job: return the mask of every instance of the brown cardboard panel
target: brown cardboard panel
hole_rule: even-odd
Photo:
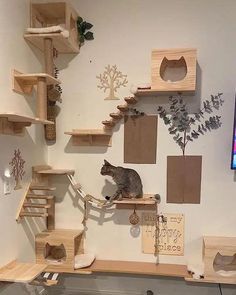
[[[181,156],[168,156],[167,159],[167,203],[183,203],[184,201],[184,164],[183,157]]]
[[[168,156],[167,159],[167,203],[187,203],[198,204],[200,203],[201,185],[201,176],[202,156]]]
[[[158,117],[154,115],[150,116],[143,115],[145,116],[125,116],[124,131],[124,163],[149,164],[156,164],[156,156],[157,134],[157,123]]]
[[[185,156],[185,176],[184,197],[184,203],[187,203],[200,204],[201,188],[201,180],[202,160],[202,156]]]

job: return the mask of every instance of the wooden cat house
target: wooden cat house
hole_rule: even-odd
[[[216,282],[221,283],[229,283],[236,284],[236,238],[232,237],[217,237],[205,236],[203,240],[203,249],[204,273],[204,279],[207,280]]]
[[[196,49],[169,49],[165,50],[153,50],[152,53],[151,76],[151,89],[155,91],[166,93],[175,91],[178,92],[194,92],[196,87]]]
[[[56,229],[58,230],[48,230],[38,234],[35,239],[36,262],[39,264],[47,264],[48,266],[47,271],[74,271],[75,256],[79,254],[83,253],[83,230]],[[60,259],[55,259],[52,254],[52,250],[56,247],[60,248]]]

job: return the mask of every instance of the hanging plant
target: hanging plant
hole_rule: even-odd
[[[77,21],[77,25],[79,37],[80,44],[83,44],[85,40],[93,40],[94,38],[93,32],[89,31],[93,26],[92,24],[85,21],[84,21],[82,17],[78,17]]]
[[[192,115],[189,114],[186,104],[182,99],[181,95],[175,96],[170,96],[169,100],[170,108],[170,113],[167,113],[167,111],[164,107],[160,106],[158,107],[157,111],[161,118],[163,119],[164,123],[168,128],[169,133],[173,136],[174,141],[179,145],[184,155],[185,155],[185,149],[187,144],[197,139],[200,135],[204,135],[208,132],[219,128],[222,124],[220,120],[221,117],[216,115],[211,115],[214,110],[218,110],[222,105],[224,101],[222,98],[222,93],[218,93],[217,95],[211,95],[211,99],[203,101],[203,108],[196,113]],[[210,115],[207,120],[205,117],[208,113]]]

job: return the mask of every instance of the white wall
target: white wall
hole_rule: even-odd
[[[1,237],[0,250],[0,264],[1,266],[18,257],[21,261],[30,261],[34,259],[34,233],[45,226],[40,222],[34,221],[24,222],[17,224],[15,220],[16,213],[19,202],[23,196],[26,184],[31,180],[31,171],[32,165],[47,162],[47,148],[44,141],[43,126],[33,126],[28,128],[24,137],[18,136],[0,135],[0,145],[1,149],[0,164],[0,233]],[[34,54],[23,38],[23,33],[26,26],[28,26],[29,16],[29,0],[23,0],[19,1],[11,0],[2,0],[0,3],[0,34],[1,38],[0,55],[1,64],[0,75],[0,93],[1,99],[0,112],[15,112],[19,114],[33,116],[34,112],[35,101],[35,97],[25,97],[12,91],[11,69],[15,68],[26,73],[41,71],[41,66],[37,57],[38,53]],[[26,175],[22,178],[23,189],[15,191],[13,189],[15,183],[11,178],[12,194],[3,196],[3,184],[2,179],[5,169],[9,168],[9,163],[16,148],[19,148],[25,161],[25,167]]]
[[[186,263],[186,260],[199,260],[201,256],[202,235],[212,235],[235,236],[236,217],[234,213],[235,198],[234,194],[235,188],[234,174],[230,169],[230,161],[233,114],[236,68],[234,35],[236,26],[234,11],[236,5],[234,1],[202,1],[175,0],[167,2],[150,0],[120,1],[103,0],[99,1],[78,1],[70,1],[84,18],[94,24],[95,40],[84,44],[79,55],[73,57],[61,56],[58,61],[63,88],[63,100],[57,126],[58,136],[57,144],[49,147],[49,161],[52,166],[74,168],[78,179],[86,192],[102,198],[115,189],[108,186],[104,189],[105,178],[99,174],[104,158],[114,164],[136,169],[141,176],[145,193],[160,193],[162,200],[159,211],[173,213],[177,212],[185,214],[185,257],[161,256],[159,261],[170,263]],[[158,125],[157,165],[135,165],[123,163],[123,124],[116,128],[113,138],[112,147],[107,149],[98,147],[73,147],[64,132],[77,128],[101,128],[101,121],[109,118],[109,113],[115,111],[116,107],[122,101],[103,101],[104,93],[98,89],[96,75],[102,72],[107,64],[116,64],[122,72],[128,75],[129,85],[150,81],[150,56],[152,48],[180,48],[183,47],[195,47],[198,51],[198,90],[196,96],[187,98],[191,107],[195,110],[201,99],[209,98],[210,94],[224,93],[225,104],[220,112],[223,124],[222,128],[203,136],[187,147],[187,154],[203,155],[201,205],[192,205],[166,204],[166,155],[181,155],[180,150],[169,135],[161,120]],[[128,217],[132,212],[123,210],[110,213],[91,211],[87,234],[87,248],[93,251],[102,259],[149,261],[155,261],[154,255],[141,254],[141,238],[131,238]],[[63,192],[58,195],[56,222],[58,227],[78,228],[82,219],[81,209],[71,200],[72,195]],[[167,101],[162,98],[143,98],[137,107],[149,113],[156,113],[157,105]],[[121,88],[118,94],[122,98],[129,95],[129,87]],[[60,191],[64,187],[66,180],[56,179],[60,183]]]
[[[48,154],[49,164],[55,167],[75,168],[78,179],[86,192],[101,198],[115,190],[114,186],[105,184],[105,178],[99,174],[104,158],[114,164],[137,169],[142,179],[145,193],[160,193],[162,200],[159,211],[169,213],[184,213],[186,218],[185,235],[185,257],[161,256],[159,262],[174,263],[184,263],[188,260],[200,260],[202,236],[207,234],[214,235],[235,236],[236,230],[234,173],[230,169],[230,159],[236,68],[235,15],[236,3],[232,0],[200,0],[196,1],[180,0],[164,1],[116,0],[73,0],[72,4],[84,18],[94,24],[95,40],[84,44],[79,55],[61,55],[57,62],[61,70],[60,75],[63,84],[63,100],[60,114],[57,121],[57,142],[46,150],[41,127],[31,127],[23,139],[0,135],[1,155],[0,159],[1,175],[6,167],[15,148],[19,147],[26,161],[27,174],[23,182],[29,181],[31,165],[47,161]],[[180,48],[182,47],[196,47],[198,51],[198,91],[196,97],[189,97],[190,104],[194,109],[201,99],[218,92],[224,92],[225,103],[221,112],[223,124],[222,128],[199,139],[187,148],[187,154],[203,155],[202,186],[202,200],[200,205],[184,205],[166,204],[166,155],[179,155],[180,151],[171,138],[162,122],[158,123],[157,165],[124,165],[123,160],[123,123],[114,131],[112,148],[94,148],[72,147],[68,137],[63,133],[74,128],[100,128],[102,120],[107,119],[120,102],[103,101],[104,93],[97,89],[97,76],[107,64],[116,64],[122,72],[128,74],[129,86],[119,90],[119,97],[128,96],[131,84],[150,82],[150,56],[152,48]],[[16,111],[30,116],[34,110],[34,102],[11,91],[10,69],[14,67],[25,72],[41,70],[40,54],[26,44],[22,37],[23,32],[28,22],[28,0],[2,0],[0,4],[0,32],[5,42],[0,46],[1,68],[0,73],[1,111]],[[154,255],[141,254],[141,238],[131,238],[128,220],[129,211],[110,212],[90,211],[86,243],[86,248],[96,253],[98,258],[105,259],[144,261],[155,261]],[[25,223],[17,225],[14,220],[16,208],[24,190],[12,193],[9,197],[1,197],[0,233],[3,238],[0,247],[1,253],[0,260],[1,266],[16,256],[27,261],[33,257],[33,233],[44,225]],[[125,290],[140,294],[150,285],[157,294],[169,294],[174,291],[180,294],[198,293],[215,294],[217,286],[189,286],[178,280],[159,280],[147,278],[130,280],[129,285],[129,277],[105,278],[104,284],[99,283],[99,276],[84,282],[86,289],[90,283],[93,290],[106,289]],[[75,228],[81,227],[82,215],[81,204],[75,197],[73,191],[67,192],[67,179],[58,177],[53,180],[57,186],[56,227]],[[155,113],[158,103],[166,103],[163,98],[143,98],[137,107],[148,113]],[[74,277],[65,279],[61,294],[66,294],[67,287],[71,293],[77,292],[79,280]],[[234,289],[227,289],[224,294],[233,294]],[[155,285],[164,287],[160,293]],[[0,178],[0,190],[2,190],[2,182]]]

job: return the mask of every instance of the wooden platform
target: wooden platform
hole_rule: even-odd
[[[91,273],[112,273],[140,275],[161,276],[173,277],[188,278],[189,276],[186,265],[166,264],[160,264],[156,265],[155,263],[141,262],[123,261],[101,260],[95,260],[91,267],[75,270],[74,269],[73,273],[82,273],[86,274]],[[67,271],[57,269],[56,272],[65,272],[72,273]],[[50,267],[50,271],[53,271],[53,266],[51,266],[45,270],[48,270]]]
[[[32,124],[55,124],[51,121],[47,120],[43,120],[39,118],[34,117],[26,116],[11,112],[3,112],[5,113],[0,113],[0,118],[7,118],[7,119],[9,122],[20,123],[24,124],[22,123],[28,124],[29,127]]]
[[[153,195],[145,194],[147,195],[143,195],[143,198],[125,199],[125,198],[119,201],[118,200],[114,200],[113,202],[116,206],[117,209],[134,209],[135,206],[136,208],[137,209],[154,210],[156,205],[156,201]]]
[[[74,170],[70,169],[48,169],[46,170],[41,170],[37,171],[38,174],[53,175],[72,175],[76,172]]]
[[[138,89],[138,90],[135,94],[135,96],[140,97],[153,97],[163,95],[172,95],[176,92],[172,91],[168,91],[157,89]],[[194,94],[194,91],[185,91],[181,94],[183,95],[187,95]]]
[[[65,38],[61,33],[55,33],[47,34],[49,33],[45,34],[24,34],[24,36],[25,40],[29,42],[36,47],[42,51],[44,51],[44,40],[45,38],[49,38],[53,40],[53,45],[59,53],[79,53],[79,44],[76,46],[71,42],[69,38]]]
[[[12,261],[12,262],[1,268],[0,269],[0,281],[7,282],[11,282],[28,283],[35,279],[39,274],[45,270],[46,266],[46,265],[42,264],[22,263],[16,261]]]

